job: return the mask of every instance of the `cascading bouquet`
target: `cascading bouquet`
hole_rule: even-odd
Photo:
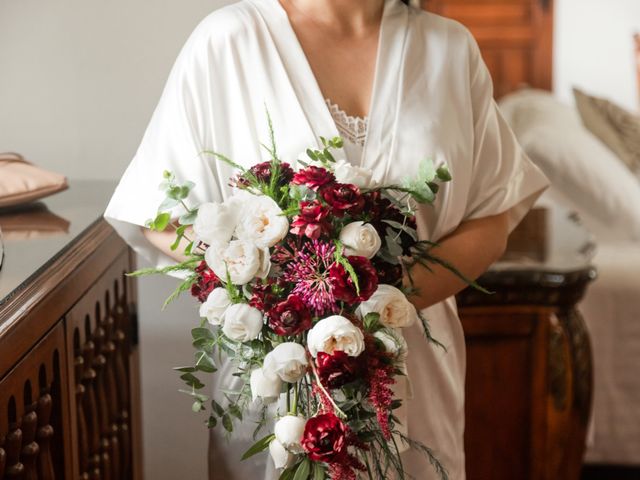
[[[195,413],[211,409],[207,422],[211,429],[219,424],[230,433],[249,407],[263,411],[253,439],[268,424],[268,404],[278,403],[274,430],[259,440],[245,453],[243,459],[268,449],[282,480],[323,479],[342,480],[357,478],[358,471],[372,479],[405,478],[400,455],[400,443],[425,453],[440,475],[446,479],[445,470],[427,447],[402,435],[394,412],[402,403],[391,388],[404,373],[407,348],[400,329],[421,320],[428,340],[433,342],[426,321],[407,298],[413,287],[403,288],[403,276],[411,280],[411,266],[437,264],[456,270],[430,252],[434,243],[418,239],[414,214],[415,203],[433,203],[440,183],[451,180],[446,166],[435,167],[431,161],[421,162],[416,176],[399,185],[377,185],[372,182],[372,172],[335,159],[331,151],[342,146],[341,138],[322,139],[322,150],[308,149],[297,171],[279,159],[271,130],[270,160],[246,169],[215,152],[203,152],[234,166],[239,172],[231,180],[234,194],[223,202],[186,205],[193,182],[179,183],[172,173],[166,171],[161,187],[167,194],[155,218],[146,225],[154,230],[177,229],[174,250],[187,241],[184,262],[167,268],[140,270],[135,275],[181,271],[187,276],[167,302],[188,289],[200,302],[201,325],[191,331],[196,352],[194,365],[178,368],[192,398]],[[214,373],[225,356],[233,363],[242,388],[226,392],[222,404],[201,393],[205,385],[197,375]]]

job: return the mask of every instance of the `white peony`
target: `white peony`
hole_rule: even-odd
[[[390,329],[383,329],[374,333],[374,337],[380,340],[388,353],[401,360],[405,360],[408,352],[408,346],[404,338],[401,333]]]
[[[273,350],[266,355],[264,360],[263,369],[267,375],[276,375],[285,382],[293,383],[298,381],[307,371],[308,363],[305,350],[302,345],[292,342],[286,342],[276,346]]]
[[[361,188],[369,188],[372,184],[372,171],[365,168],[352,165],[348,161],[340,159],[334,165],[334,174],[338,182],[353,184]]]
[[[362,256],[370,259],[374,257],[381,247],[382,242],[376,230],[371,224],[360,221],[350,223],[343,227],[340,233],[339,238],[345,247],[345,255],[351,255]]]
[[[259,248],[263,249],[271,247],[278,243],[287,235],[289,228],[288,220],[276,202],[268,196],[262,195],[254,195],[250,194],[242,197],[242,205],[240,218],[235,231],[237,238],[253,242]]]
[[[270,266],[270,256],[268,251],[260,249],[252,242],[238,239],[223,245],[214,245],[208,248],[205,253],[205,260],[207,264],[220,279],[226,280],[228,274],[232,283],[236,285],[242,285],[247,283],[256,277],[265,278],[269,272]]]
[[[417,318],[417,312],[415,308],[400,290],[390,285],[380,284],[372,296],[366,301],[361,303],[358,309],[358,313],[363,317],[370,313],[374,312],[380,314],[380,321],[384,326],[392,328],[398,328],[407,327],[413,324]]]
[[[226,289],[218,287],[211,292],[204,303],[200,307],[199,311],[200,317],[206,318],[211,325],[221,325],[223,321],[224,313],[231,304],[231,300]]]
[[[240,303],[232,305],[226,310],[223,328],[222,330],[225,335],[232,340],[239,342],[246,342],[257,338],[262,329],[263,323],[263,317],[261,312],[257,309],[247,304]]]
[[[274,426],[274,432],[275,438],[287,450],[294,453],[302,453],[303,449],[301,445],[301,441],[306,423],[306,419],[304,417],[291,415],[287,415],[279,419]]]
[[[273,460],[275,468],[278,469],[283,469],[292,466],[295,456],[284,448],[284,447],[278,440],[274,439],[269,444],[269,451],[270,455]]]
[[[193,227],[196,239],[211,245],[227,244],[231,239],[239,218],[238,212],[233,202],[215,203],[208,202],[200,205]]]
[[[280,394],[282,385],[282,381],[277,375],[267,375],[263,368],[257,368],[251,372],[250,379],[250,386],[253,400],[255,401],[258,397],[262,399],[263,403],[267,404],[275,402],[278,398]]]
[[[334,315],[321,320],[309,331],[307,339],[307,345],[311,355],[315,358],[318,352],[322,352],[331,354],[336,350],[342,351],[353,357],[359,356],[364,351],[364,337],[362,331],[346,318],[338,315]]]

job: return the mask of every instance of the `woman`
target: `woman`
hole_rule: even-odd
[[[399,0],[246,0],[212,13],[197,27],[180,53],[138,152],[123,177],[105,215],[134,248],[156,264],[172,262],[168,234],[150,232],[140,226],[153,215],[162,195],[156,186],[163,170],[173,170],[179,178],[197,181],[193,202],[219,201],[227,196],[231,168],[199,153],[213,149],[248,167],[266,156],[259,143],[268,139],[265,104],[271,115],[281,159],[293,163],[306,146],[318,144],[318,137],[341,134],[347,138],[342,155],[351,163],[373,171],[374,180],[391,183],[411,175],[425,156],[448,165],[454,180],[441,189],[435,207],[421,208],[417,214],[421,237],[441,242],[437,251],[470,277],[477,277],[503,253],[507,237],[548,183],[546,179],[522,152],[493,102],[490,76],[471,35],[460,24],[407,6]],[[435,267],[433,274],[424,270],[414,272],[420,290],[413,300],[430,321],[434,336],[447,347],[445,351],[426,344],[420,325],[404,333],[410,349],[408,366],[413,392],[405,401],[409,436],[433,448],[453,479],[465,479],[463,453],[465,348],[453,295],[465,286],[449,272]],[[240,463],[239,456],[251,443],[252,424],[235,433],[230,443],[215,437],[210,451],[211,479],[278,478],[266,456]],[[408,472],[416,479],[432,478],[432,468],[420,454],[411,450],[402,454]],[[223,369],[217,377],[218,386],[228,384],[228,373]]]

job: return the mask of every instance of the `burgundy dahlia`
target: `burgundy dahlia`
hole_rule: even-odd
[[[341,217],[347,213],[353,215],[362,212],[365,203],[364,198],[357,186],[350,184],[335,183],[325,186],[320,190],[322,197],[331,208],[334,215]]]
[[[275,163],[271,161],[265,161],[252,166],[248,171],[259,181],[268,184],[270,183],[274,168],[277,169],[278,178],[277,179],[277,185],[280,186],[285,185],[292,180],[294,172],[288,163],[284,162]],[[236,185],[240,187],[247,187],[250,183],[246,176],[240,175],[236,180]]]
[[[356,274],[358,280],[359,292],[349,273],[341,264],[335,263],[329,270],[329,274],[332,287],[332,292],[337,300],[341,300],[349,304],[353,304],[368,300],[376,290],[378,285],[378,279],[376,271],[372,264],[367,258],[359,256],[350,256],[346,257]]]
[[[306,305],[299,296],[292,294],[286,300],[279,303],[269,310],[267,316],[269,325],[276,334],[281,335],[296,335],[308,330],[311,326],[311,313]]]
[[[313,190],[317,190],[317,189],[335,181],[335,176],[328,170],[321,167],[309,166],[304,169],[294,174],[292,182],[297,185],[304,185]]]
[[[314,200],[312,201],[304,201],[300,202],[300,213],[292,220],[290,232],[296,235],[305,236],[316,241],[323,233],[329,233],[331,230],[331,224],[328,218],[330,211],[318,201]]]
[[[362,360],[358,357],[353,357],[340,350],[337,350],[330,354],[319,352],[316,359],[318,374],[323,386],[333,389],[342,387],[342,386],[359,378],[362,374]]]
[[[301,443],[309,458],[313,461],[331,463],[335,463],[344,459],[347,454],[347,448],[348,444],[347,439],[349,431],[347,425],[340,420],[334,413],[326,413],[317,415],[309,419],[306,423]]]
[[[371,261],[378,275],[378,283],[390,285],[397,287],[402,286],[403,277],[404,273],[401,264],[393,264],[385,261],[376,256]]]
[[[201,303],[206,301],[207,298],[213,289],[222,284],[219,279],[215,274],[203,260],[196,268],[195,271],[197,277],[194,283],[191,287],[191,295],[198,299]]]

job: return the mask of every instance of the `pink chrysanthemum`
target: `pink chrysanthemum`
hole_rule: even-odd
[[[299,296],[315,314],[319,316],[329,313],[336,313],[338,308],[333,294],[329,271],[330,267],[334,264],[334,258],[335,246],[331,243],[315,240],[306,243],[302,249],[298,251],[294,259],[285,267],[284,279],[295,284],[293,292]]]

